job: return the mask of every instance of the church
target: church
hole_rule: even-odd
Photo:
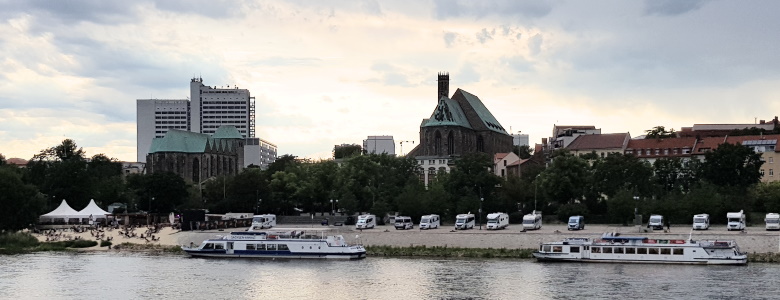
[[[478,97],[462,89],[458,89],[449,98],[449,73],[438,73],[438,86],[437,105],[429,118],[423,120],[420,126],[420,143],[408,155],[416,158],[423,171],[420,175],[421,180],[427,184],[434,179],[438,172],[448,172],[453,165],[456,158],[468,153],[483,152],[493,157],[497,153],[504,153],[511,152],[513,147],[513,138],[496,119]]]

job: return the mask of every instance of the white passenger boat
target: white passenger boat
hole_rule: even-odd
[[[348,245],[342,235],[326,235],[326,230],[275,229],[277,230],[232,232],[228,235],[206,240],[196,247],[192,244],[190,247],[182,246],[183,250],[192,257],[226,257],[249,258],[281,258],[290,259],[303,258],[326,259],[360,259],[366,257],[366,249],[360,245]]]
[[[700,240],[696,241],[691,239],[652,239],[645,237],[620,236],[619,234],[607,233],[600,238],[592,240],[588,238],[568,238],[558,242],[543,243],[533,254],[539,261],[605,262],[624,263],[660,263],[683,264],[709,264],[742,265],[747,263],[747,253],[740,252],[736,242],[729,240]]]

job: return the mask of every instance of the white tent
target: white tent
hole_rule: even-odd
[[[68,223],[69,219],[74,218],[81,218],[82,214],[76,211],[67,204],[66,200],[63,199],[62,203],[58,207],[52,211],[39,217],[39,222],[53,222],[61,218],[63,223]]]
[[[77,213],[83,218],[89,218],[95,220],[106,219],[106,215],[109,215],[110,213],[102,209],[95,203],[94,199],[91,199],[90,203],[86,207]]]

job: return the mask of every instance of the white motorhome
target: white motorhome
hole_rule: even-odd
[[[707,230],[709,227],[710,223],[708,214],[698,214],[693,216],[693,230]]]
[[[276,226],[276,216],[273,214],[263,214],[261,215],[254,215],[253,217],[251,230],[258,230],[271,228]]]
[[[365,229],[374,228],[376,225],[376,216],[371,214],[369,214],[359,215],[356,224],[356,229]]]
[[[523,229],[527,230],[531,230],[540,229],[542,226],[542,215],[541,211],[537,211],[535,210],[530,214],[526,214],[523,218]]]
[[[505,213],[498,212],[496,213],[491,213],[487,215],[487,230],[494,230],[503,229],[507,227],[509,223],[509,216]]]
[[[765,217],[766,230],[780,230],[780,214],[776,213],[767,213]]]
[[[396,216],[394,219],[394,225],[396,230],[403,229],[412,229],[414,228],[412,220],[412,218],[408,216]]]
[[[651,215],[648,221],[648,223],[647,227],[656,230],[662,230],[664,226],[664,219],[662,215]]]
[[[456,216],[456,220],[455,227],[456,230],[464,230],[472,228],[474,228],[475,224],[475,218],[474,214],[468,213],[466,214],[460,214]]]
[[[731,231],[732,230],[744,230],[746,225],[746,219],[743,210],[738,211],[740,212],[731,212],[727,213],[727,219],[728,221],[727,226],[727,230]]]
[[[440,219],[439,215],[433,214],[429,215],[421,216],[421,220],[419,225],[421,230],[422,229],[431,229],[438,228],[440,225]]]
[[[584,218],[585,217],[577,215],[579,216],[570,216],[568,223],[567,229],[570,230],[580,230],[584,229]]]

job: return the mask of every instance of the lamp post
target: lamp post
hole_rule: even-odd
[[[338,202],[338,200],[336,200],[330,199],[331,207],[332,205],[331,215],[335,215],[335,206]]]
[[[482,205],[484,201],[484,198],[481,197],[480,200],[479,217],[479,230],[482,230],[482,224],[481,220],[482,210]]]
[[[262,199],[258,198],[256,205],[256,214],[259,214],[259,206],[261,205]]]
[[[534,193],[534,211],[536,211],[537,207],[537,199],[538,181],[539,176],[538,174],[534,181],[535,186]]]
[[[149,212],[151,212],[151,202],[155,200],[155,197],[151,197],[149,203]]]
[[[637,222],[638,210],[638,202],[640,198],[639,196],[633,196],[633,198],[635,201],[634,221],[635,224],[633,225],[642,225]]]

